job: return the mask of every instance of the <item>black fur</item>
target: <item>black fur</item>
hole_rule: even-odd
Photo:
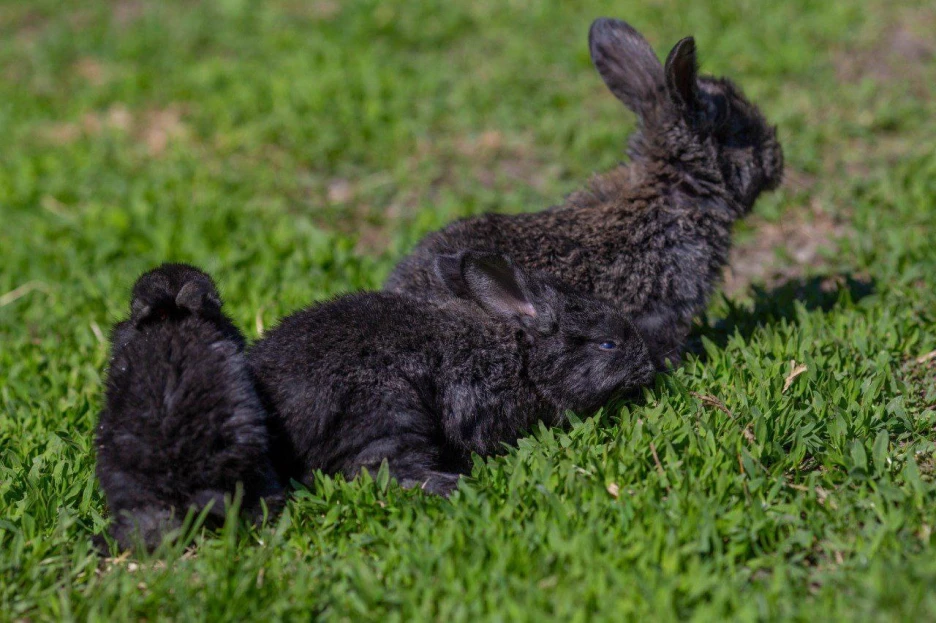
[[[106,385],[106,402],[96,431],[97,473],[112,514],[111,532],[121,548],[132,548],[137,542],[152,551],[168,531],[178,528],[188,508],[202,509],[211,501],[210,518],[216,521],[224,517],[225,496],[233,496],[238,482],[243,485],[242,511],[256,520],[262,516],[261,497],[273,511],[282,503],[282,491],[269,458],[265,412],[254,389],[245,358],[243,337],[221,310],[221,300],[212,279],[196,268],[181,264],[165,264],[141,276],[133,288],[130,319],[116,324],[112,336],[112,352]]]
[[[363,467],[373,472],[387,459],[391,474],[403,484],[446,495],[454,488],[459,474],[469,472],[471,452],[489,456],[527,432],[536,421],[559,424],[565,411],[590,412],[618,393],[649,383],[655,372],[647,347],[629,320],[607,303],[579,293],[545,275],[529,276],[503,256],[469,252],[436,258],[433,269],[455,298],[438,307],[410,297],[391,293],[358,293],[317,305],[286,318],[247,354],[260,390],[270,408],[274,455],[282,475],[308,483],[314,470],[353,477]]]
[[[593,62],[610,90],[639,117],[640,127],[630,141],[631,162],[594,178],[587,189],[570,195],[565,204],[542,212],[513,215],[489,214],[458,221],[424,238],[411,255],[400,262],[385,284],[384,289],[438,302],[452,296],[434,270],[435,255],[472,248],[507,253],[526,268],[546,271],[575,287],[612,301],[638,324],[658,358],[678,358],[693,318],[703,311],[728,259],[733,222],[747,214],[762,191],[775,188],[782,178],[783,158],[776,132],[730,80],[697,75],[695,43],[691,37],[678,42],[662,65],[645,39],[624,21],[600,18],[593,23],[588,39]]]

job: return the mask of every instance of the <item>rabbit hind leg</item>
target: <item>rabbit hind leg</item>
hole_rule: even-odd
[[[375,474],[383,461],[387,461],[390,473],[404,488],[419,488],[429,493],[448,497],[457,487],[457,482],[461,474],[443,471],[441,457],[441,448],[431,439],[423,435],[411,433],[386,436],[371,440],[356,458],[355,475],[362,467]]]
[[[445,497],[449,497],[457,488],[457,484],[462,474],[434,471],[423,473],[418,479],[397,477],[402,487],[407,488],[419,488],[426,492]]]

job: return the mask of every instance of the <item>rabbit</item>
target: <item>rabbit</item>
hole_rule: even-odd
[[[436,256],[434,270],[453,298],[436,305],[404,295],[382,292],[356,293],[291,314],[247,352],[259,390],[269,408],[273,451],[281,477],[309,484],[316,470],[352,478],[364,467],[373,472],[386,460],[391,474],[404,487],[418,486],[431,493],[446,496],[454,490],[460,474],[470,473],[472,453],[491,456],[529,431],[533,423],[561,424],[566,411],[592,412],[616,395],[646,385],[654,378],[655,368],[646,345],[627,317],[605,301],[580,293],[546,274],[530,274],[501,254],[466,252]]]
[[[433,268],[434,256],[468,248],[507,253],[526,268],[547,271],[570,285],[606,299],[631,316],[654,351],[661,369],[666,359],[677,365],[694,317],[703,312],[728,260],[733,223],[749,213],[760,192],[778,187],[783,173],[783,155],[775,130],[729,79],[697,75],[696,47],[692,36],[678,42],[661,65],[647,41],[624,21],[602,18],[593,23],[588,36],[592,61],[611,92],[638,116],[640,126],[630,140],[630,161],[592,179],[586,189],[572,193],[562,205],[535,213],[481,215],[460,220],[424,237],[411,254],[400,261],[386,281],[383,289],[432,301],[444,300],[452,295]]]
[[[142,275],[133,287],[130,318],[117,324],[112,333],[112,352],[106,380],[105,402],[96,430],[97,465],[96,472],[112,514],[111,533],[122,550],[140,544],[152,552],[167,533],[180,527],[182,518],[190,508],[200,511],[210,503],[209,522],[216,524],[224,519],[226,496],[234,495],[239,482],[243,487],[242,511],[256,521],[264,517],[260,500],[265,498],[268,509],[274,511],[282,505],[282,488],[270,460],[265,410],[254,388],[244,352],[245,339],[221,309],[222,302],[211,277],[196,268],[182,264],[164,264]]]

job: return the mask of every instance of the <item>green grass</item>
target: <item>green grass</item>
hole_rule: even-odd
[[[931,619],[936,616],[936,462],[936,360],[916,361],[936,348],[936,68],[932,3],[737,0],[697,2],[417,2],[357,1],[80,2],[3,0],[0,11],[0,619],[162,619],[519,620],[786,618],[797,619]],[[682,35],[696,34],[705,70],[731,75],[779,126],[792,182],[763,200],[737,237],[746,249],[758,247],[769,227],[807,238],[835,218],[839,240],[805,261],[780,250],[757,283],[716,301],[696,332],[696,355],[649,390],[640,404],[615,405],[567,430],[538,430],[507,456],[482,462],[449,502],[401,490],[381,474],[351,483],[324,478],[295,497],[278,523],[256,530],[232,524],[216,534],[195,530],[188,542],[150,559],[99,560],[89,539],[106,525],[106,507],[93,475],[93,434],[107,354],[106,331],[127,307],[129,286],[141,271],[167,259],[194,262],[216,275],[235,321],[252,337],[291,310],[341,291],[375,287],[418,237],[461,214],[542,209],[619,159],[634,120],[604,88],[588,60],[585,33],[599,14],[627,18],[663,52]],[[784,390],[792,360],[808,367]]]

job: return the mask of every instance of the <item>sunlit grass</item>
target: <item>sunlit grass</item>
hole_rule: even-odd
[[[936,13],[927,3],[731,2],[272,2],[60,2],[12,0],[0,4],[0,501],[0,619],[309,619],[553,620],[754,617],[927,619],[936,615],[934,448],[936,351],[936,86]],[[626,18],[663,52],[684,34],[696,34],[704,70],[728,74],[778,123],[789,170],[787,185],[764,199],[740,233],[739,280],[695,331],[693,355],[634,404],[616,404],[567,430],[538,430],[507,456],[481,462],[450,502],[402,491],[382,473],[350,483],[324,478],[297,495],[274,525],[194,533],[151,559],[99,559],[91,550],[91,536],[105,529],[106,508],[94,477],[92,431],[100,405],[109,327],[127,308],[129,286],[140,272],[164,260],[192,261],[215,275],[235,320],[252,339],[288,311],[342,291],[378,287],[394,263],[425,233],[465,213],[543,209],[620,158],[634,120],[604,88],[588,60],[586,32],[600,14]]]

